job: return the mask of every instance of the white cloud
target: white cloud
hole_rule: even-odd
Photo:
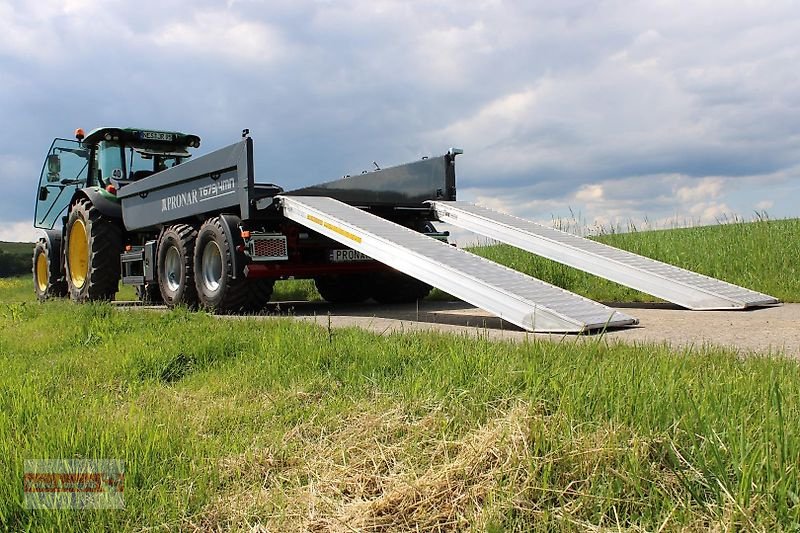
[[[693,183],[677,188],[675,193],[678,200],[682,203],[688,203],[701,201],[705,201],[716,198],[720,195],[724,185],[724,180],[721,178],[704,178],[691,182]]]
[[[288,47],[279,29],[262,21],[244,19],[229,10],[217,10],[213,11],[197,11],[190,19],[169,24],[154,31],[150,37],[151,41],[164,50],[168,50],[177,57],[188,55],[195,57],[217,58],[239,64],[246,64],[252,66],[267,64],[283,59],[287,59]]]
[[[537,220],[570,216],[570,210],[591,223],[640,217],[659,221],[675,215],[711,219],[727,208],[748,213],[758,201],[774,201],[770,214],[798,215],[800,168],[800,80],[795,71],[800,59],[800,6],[790,1],[738,3],[704,0],[678,5],[670,2],[500,1],[345,0],[306,2],[271,0],[106,2],[101,9],[88,0],[0,1],[0,103],[6,128],[0,132],[0,175],[6,190],[0,217],[13,221],[30,218],[32,190],[44,150],[54,135],[102,124],[147,124],[195,131],[204,137],[203,150],[233,141],[243,126],[254,131],[257,177],[282,184],[311,183],[368,167],[374,159],[385,165],[441,152],[453,144],[467,151],[458,161],[459,193],[463,199],[478,199]]]
[[[600,184],[583,185],[575,194],[575,199],[579,201],[588,202],[596,202],[604,200],[604,189]]]
[[[0,225],[0,241],[21,242],[35,242],[42,235],[41,231],[33,227],[32,222],[19,221],[15,222],[6,222]]]

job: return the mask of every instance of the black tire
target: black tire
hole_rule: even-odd
[[[197,295],[194,280],[193,258],[197,232],[195,228],[187,224],[178,224],[165,228],[160,235],[157,250],[157,267],[159,291],[163,302],[170,307],[181,305],[192,307],[197,306]]]
[[[71,207],[68,218],[64,245],[65,257],[66,283],[71,299],[78,302],[105,300],[112,300],[119,288],[120,272],[120,254],[122,250],[123,230],[119,221],[103,216],[87,198],[81,198]]]
[[[215,217],[206,221],[201,227],[198,233],[194,259],[196,289],[200,304],[208,310],[217,313],[256,312],[264,307],[271,296],[274,284],[273,279],[246,279],[242,271],[235,273],[237,278],[233,279],[233,254],[239,253],[236,248],[244,242],[230,242],[219,217]]]
[[[372,296],[373,275],[351,275],[334,275],[322,276],[315,278],[315,284],[318,291],[325,300],[331,303],[359,303],[364,301]]]
[[[163,303],[163,299],[160,291],[160,287],[158,283],[151,283],[142,284],[135,287],[136,294],[138,301],[144,304],[155,305]]]
[[[51,261],[50,252],[46,241],[42,239],[36,243],[33,253],[32,262],[33,283],[36,296],[39,301],[44,301],[49,298],[58,297],[65,297],[68,293],[66,281],[58,263]]]
[[[372,289],[372,296],[377,302],[386,304],[412,303],[424,298],[429,294],[432,288],[430,285],[397,271],[383,273],[377,274]]]

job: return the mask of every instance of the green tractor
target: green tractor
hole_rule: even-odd
[[[93,130],[86,136],[81,128],[75,131],[76,140],[56,138],[53,142],[44,163],[39,183],[34,225],[46,234],[36,243],[33,254],[33,278],[35,292],[39,300],[68,296],[76,302],[113,299],[118,289],[120,278],[120,255],[123,250],[125,232],[120,202],[116,195],[120,187],[180,164],[190,157],[189,149],[199,147],[199,136],[175,132],[103,127]],[[156,299],[159,287],[137,286],[140,299]]]

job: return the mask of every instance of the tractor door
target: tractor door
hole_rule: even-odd
[[[39,182],[34,222],[35,227],[45,229],[52,229],[63,215],[75,191],[87,186],[88,166],[90,155],[90,150],[77,141],[56,138],[53,143],[44,162]]]

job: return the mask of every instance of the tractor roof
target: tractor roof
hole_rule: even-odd
[[[182,133],[180,132],[133,128],[100,127],[93,130],[85,137],[84,142],[94,144],[102,140],[117,141],[125,143],[139,143],[144,144],[161,143],[176,146],[183,146],[198,147],[200,143],[200,137],[196,135]]]

